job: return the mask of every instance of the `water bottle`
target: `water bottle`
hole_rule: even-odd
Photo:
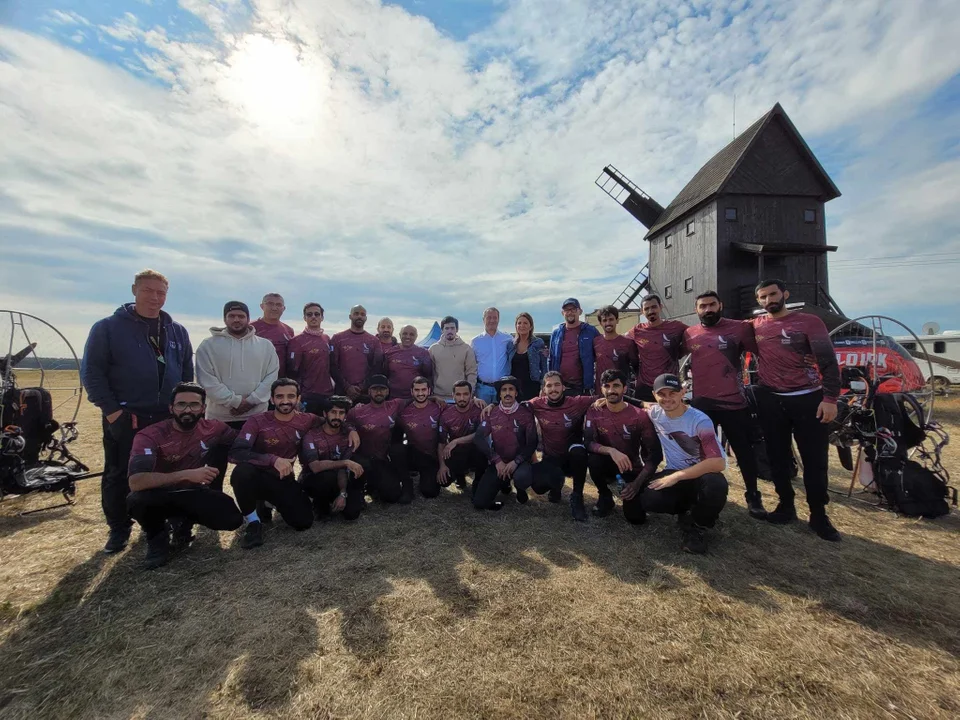
[[[618,494],[621,493],[625,486],[625,482],[621,474],[617,473],[616,477],[616,481],[618,490]]]

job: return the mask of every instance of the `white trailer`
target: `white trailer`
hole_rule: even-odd
[[[901,346],[917,358],[929,360],[932,371],[927,379],[936,392],[945,392],[952,386],[960,385],[960,330],[941,331],[937,323],[924,323],[919,346],[914,336],[903,336],[894,338]],[[924,374],[928,374],[928,367],[926,363],[917,363]]]

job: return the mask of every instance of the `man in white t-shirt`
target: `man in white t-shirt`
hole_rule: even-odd
[[[648,414],[656,430],[664,453],[666,469],[657,473],[642,489],[626,487],[622,496],[626,501],[639,491],[643,511],[675,514],[679,515],[684,528],[682,547],[687,552],[702,554],[708,551],[704,531],[713,527],[726,502],[728,485],[722,473],[726,466],[726,455],[716,435],[713,423],[705,413],[684,404],[682,385],[676,375],[664,374],[657,377],[653,385],[653,393],[658,404],[648,408]]]

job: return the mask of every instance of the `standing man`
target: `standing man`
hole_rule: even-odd
[[[370,402],[355,405],[347,414],[347,422],[357,429],[360,441],[359,452],[352,458],[363,467],[368,492],[376,499],[389,504],[396,503],[409,504],[413,498],[412,484],[408,475],[402,474],[403,460],[397,461],[404,452],[404,445],[392,441],[392,435],[401,411],[409,401],[401,399],[388,399],[389,390],[386,378],[381,375],[374,375],[369,381],[369,392]]]
[[[333,353],[332,342],[321,326],[324,318],[324,308],[318,303],[307,303],[302,311],[306,325],[302,333],[296,336],[287,345],[287,371],[289,376],[299,382],[306,411],[318,415],[324,414],[325,402],[334,394],[334,383],[331,372]]]
[[[593,341],[595,358],[595,378],[594,391],[596,395],[601,395],[601,385],[600,378],[607,369],[618,369],[626,377],[636,376],[638,372],[638,357],[636,344],[632,339],[618,333],[617,328],[619,317],[619,312],[615,306],[609,305],[598,310],[598,320],[604,333],[595,337]]]
[[[363,489],[363,468],[351,458],[353,452],[345,423],[347,413],[352,407],[352,402],[344,396],[331,396],[328,401],[324,424],[309,431],[301,444],[300,463],[304,469],[301,475],[301,483],[313,502],[314,514],[317,519],[327,518],[333,512],[341,512],[346,520],[356,520],[365,505]]]
[[[135,302],[123,305],[111,316],[94,323],[85,345],[81,367],[81,380],[90,401],[102,411],[104,468],[101,484],[102,506],[110,531],[104,551],[111,554],[121,551],[128,542],[132,523],[127,507],[129,461],[135,432],[168,417],[171,393],[176,384],[194,379],[192,346],[186,329],[163,311],[169,283],[161,273],[148,269],[136,274],[132,288]]]
[[[532,411],[518,403],[519,381],[511,375],[500,379],[496,384],[499,403],[482,422],[475,435],[475,444],[488,461],[489,466],[474,486],[473,499],[475,508],[483,510],[499,510],[503,504],[496,500],[498,492],[508,493],[511,481],[516,489],[518,502],[522,504],[528,501],[527,490],[533,486],[534,491],[541,495],[553,486],[545,484],[548,478],[541,477],[536,485],[531,463],[538,444],[536,424]]]
[[[428,349],[433,362],[434,376],[434,392],[436,396],[450,402],[453,396],[453,388],[455,383],[466,380],[472,387],[476,387],[477,373],[477,361],[473,349],[458,336],[459,323],[457,319],[449,315],[441,321],[441,339]]]
[[[183,382],[174,387],[170,404],[171,418],[149,426],[135,436],[129,464],[129,481],[131,492],[126,499],[131,516],[140,524],[147,539],[146,569],[154,569],[167,563],[170,552],[170,534],[167,524],[171,520],[179,527],[175,539],[181,546],[188,545],[192,538],[192,525],[196,523],[215,530],[237,530],[244,520],[233,500],[221,490],[227,463],[227,453],[237,433],[219,420],[204,419],[206,394],[201,385]]]
[[[271,386],[278,376],[279,361],[272,343],[259,335],[249,322],[249,310],[243,302],[231,301],[224,305],[225,328],[210,328],[211,336],[201,342],[196,351],[196,369],[198,382],[205,390],[209,400],[206,406],[206,417],[226,423],[238,431],[248,418],[267,411]]]
[[[837,399],[840,389],[840,375],[834,349],[824,323],[815,315],[787,310],[786,305],[789,294],[781,280],[762,280],[756,287],[757,303],[766,311],[765,315],[753,320],[758,350],[759,387],[756,396],[774,482],[779,499],[778,507],[766,517],[774,524],[789,524],[797,519],[791,475],[792,438],[796,440],[803,467],[803,478],[810,514],[809,525],[823,540],[840,541],[840,535],[829,520],[825,509],[828,503],[828,454],[829,424],[837,415]]]
[[[440,403],[429,400],[430,392],[429,380],[424,377],[416,377],[412,382],[411,387],[412,401],[400,411],[399,424],[406,437],[406,446],[400,446],[394,460],[398,462],[401,477],[409,477],[408,472],[415,472],[419,474],[419,485],[421,494],[427,498],[436,498],[440,492],[439,475],[440,465],[438,452],[439,438],[439,422],[442,409]]]
[[[654,380],[661,374],[677,374],[679,370],[679,360],[681,356],[681,344],[686,327],[682,322],[664,320],[662,316],[663,308],[659,296],[651,294],[644,297],[640,307],[648,323],[637,324],[627,335],[636,343],[639,362],[639,371],[634,396],[645,402],[654,402],[652,387]]]
[[[287,524],[299,531],[308,529],[314,523],[310,498],[295,477],[293,463],[301,452],[303,439],[319,420],[312,414],[298,412],[300,401],[299,387],[295,381],[282,377],[272,384],[271,399],[275,409],[253,416],[246,421],[233,444],[229,456],[230,461],[236,464],[230,479],[237,503],[248,524],[241,540],[241,548],[250,549],[263,544],[262,523],[267,517],[261,518],[257,506],[268,502],[276,509]]]
[[[269,340],[274,346],[279,361],[278,372],[278,377],[286,377],[286,366],[287,344],[294,336],[294,330],[280,320],[285,309],[284,297],[277,293],[268,293],[263,298],[260,306],[262,313],[262,317],[252,323],[259,337]]]
[[[453,384],[453,404],[448,405],[441,413],[440,418],[438,453],[440,467],[438,477],[440,485],[446,487],[452,480],[463,490],[466,486],[466,474],[472,470],[474,474],[474,484],[477,483],[487,468],[486,458],[477,448],[474,442],[474,437],[481,421],[481,410],[473,401],[473,391],[469,382],[462,380]]]
[[[721,427],[735,454],[746,488],[745,496],[750,516],[759,520],[767,517],[758,488],[758,470],[751,437],[752,420],[742,382],[741,359],[745,352],[757,353],[753,324],[722,318],[723,306],[716,291],[708,291],[696,296],[695,307],[701,324],[685,329],[680,352],[681,356],[689,354],[691,371],[693,375],[693,397],[691,405],[708,416],[716,428]]]
[[[580,318],[582,311],[579,301],[575,298],[567,298],[562,305],[562,312],[565,322],[558,325],[551,334],[548,370],[559,372],[563,380],[566,394],[571,395],[591,394],[594,383],[594,339],[599,336],[599,331],[592,326],[581,322]]]
[[[471,346],[476,357],[477,371],[476,396],[488,404],[496,403],[496,392],[494,385],[499,379],[508,375],[510,350],[513,341],[511,335],[498,331],[499,319],[499,309],[490,306],[483,313],[484,332],[471,339]]]
[[[386,317],[379,320],[377,326],[377,336],[380,341],[382,349],[384,353],[390,348],[398,344],[397,340],[394,336],[394,323],[390,318]]]
[[[335,334],[332,338],[333,354],[331,369],[338,393],[345,395],[355,403],[360,399],[365,399],[371,377],[382,372],[383,353],[380,339],[364,330],[368,314],[362,305],[352,307],[349,316],[351,325],[348,329]]]
[[[613,511],[615,503],[609,484],[619,479],[625,483],[625,496],[630,498],[623,503],[624,516],[630,523],[641,524],[644,518],[642,507],[626,491],[626,487],[640,488],[652,477],[662,458],[662,451],[653,425],[646,411],[625,403],[626,377],[617,370],[607,370],[601,377],[601,387],[604,399],[601,407],[593,406],[586,413],[584,439],[588,452],[588,465],[591,477],[598,489],[599,497],[594,513],[599,517],[605,517]]]
[[[417,331],[411,324],[400,329],[400,344],[393,346],[385,351],[384,362],[386,375],[388,379],[391,398],[410,398],[413,380],[417,377],[433,378],[433,362],[428,349],[416,345]]]

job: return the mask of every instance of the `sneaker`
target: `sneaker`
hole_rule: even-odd
[[[562,492],[561,488],[553,488],[548,493],[548,498],[549,502],[557,504],[562,502]]]
[[[262,522],[252,522],[248,523],[240,543],[243,549],[250,549],[263,545],[263,533]]]
[[[170,553],[170,537],[166,529],[164,529],[148,539],[148,543],[147,552],[144,563],[145,569],[152,570],[160,567],[164,565],[169,561]]]
[[[841,541],[841,536],[831,522],[825,512],[821,512],[811,514],[808,525],[822,539],[832,542],[837,542]]]
[[[797,516],[795,508],[792,503],[787,504],[782,501],[778,503],[775,510],[767,514],[766,520],[771,523],[781,525],[791,524],[797,520]]]
[[[690,524],[684,531],[681,543],[681,549],[686,552],[694,554],[706,554],[707,550],[707,544],[704,529],[694,524]]]
[[[760,520],[767,519],[768,514],[763,505],[762,501],[762,497],[759,492],[754,494],[748,493],[745,496],[747,504],[749,515],[754,518]]]
[[[129,542],[131,531],[129,527],[124,529],[112,529],[110,530],[108,539],[102,551],[107,554],[114,554],[123,550]]]
[[[593,507],[593,514],[599,517],[605,517],[610,515],[613,511],[615,506],[615,502],[612,494],[604,494],[599,497],[597,504]]]
[[[529,498],[527,491],[523,489],[517,489],[516,494],[518,503],[522,504],[526,504],[528,502]]]
[[[570,498],[570,507],[572,516],[575,521],[582,522],[587,522],[587,514],[585,509],[583,496],[582,493],[573,493]]]
[[[458,475],[455,479],[455,485],[461,490],[465,490],[467,485],[466,477],[463,475]]]

